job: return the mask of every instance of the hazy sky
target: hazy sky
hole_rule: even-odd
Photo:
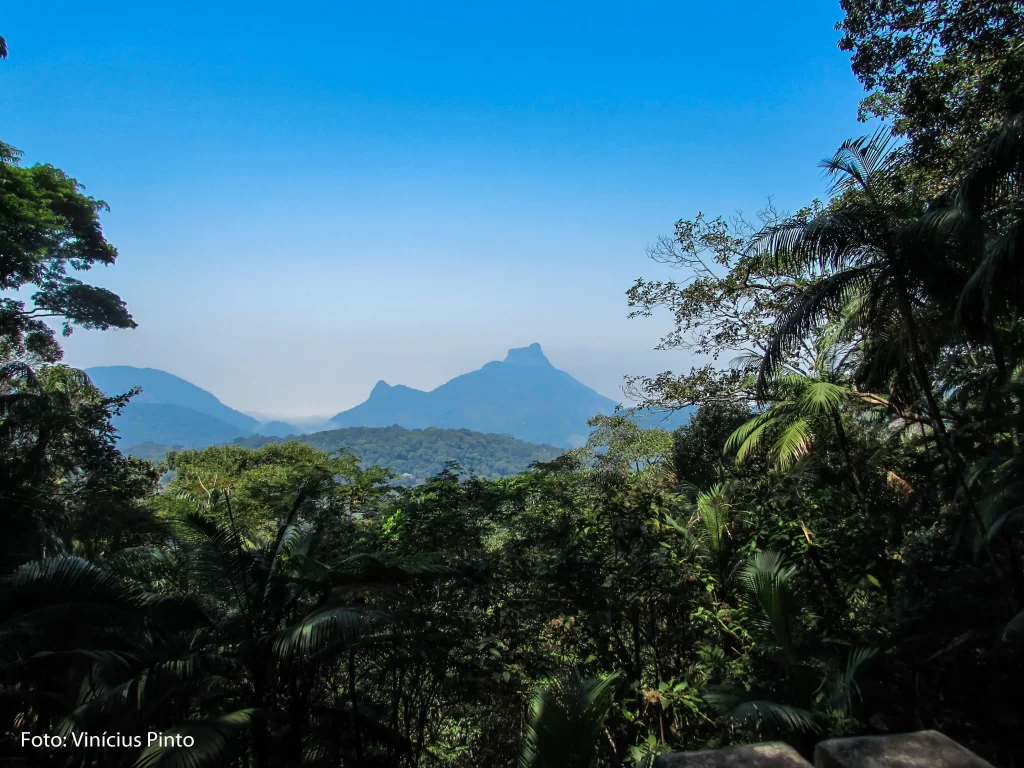
[[[121,294],[141,327],[131,332],[76,332],[66,345],[68,362],[81,367],[122,364],[162,368],[208,389],[233,408],[292,416],[335,412],[361,402],[378,379],[428,389],[505,354],[506,348],[540,342],[554,364],[611,397],[618,397],[623,375],[689,367],[684,354],[652,351],[669,319],[628,320],[625,291],[637,277],[666,273],[645,258],[645,247],[682,217],[756,210],[770,194],[786,210],[824,195],[826,185],[816,164],[846,138],[867,132],[855,119],[860,90],[832,25],[842,16],[837,2],[463,2],[141,2],[10,3],[2,21],[11,57],[0,65],[0,138],[24,150],[26,162],[49,162],[65,169],[111,206],[104,229],[121,254],[117,264],[86,277]]]

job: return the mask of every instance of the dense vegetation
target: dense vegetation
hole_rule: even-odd
[[[59,349],[35,317],[50,313],[99,327],[132,322],[117,297],[67,281],[63,267],[114,259],[96,223],[97,204],[55,169],[24,169],[6,151],[0,217],[0,286],[37,286],[36,309],[4,299],[0,411],[0,507],[5,517],[0,604],[0,713],[8,755],[32,765],[467,766],[627,765],[662,750],[781,738],[804,750],[825,735],[937,728],[1004,767],[1024,764],[1019,690],[1024,681],[1024,453],[1024,275],[1019,260],[1024,242],[1024,118],[1017,116],[1021,5],[920,4],[920,13],[902,16],[877,3],[846,0],[845,45],[854,52],[855,70],[908,141],[898,148],[884,133],[846,143],[824,166],[835,182],[833,197],[787,216],[768,209],[757,223],[704,218],[682,221],[651,255],[686,268],[684,283],[638,281],[628,295],[637,314],[670,307],[674,323],[664,344],[740,356],[732,362],[632,382],[648,405],[699,407],[690,424],[674,433],[641,429],[622,417],[599,416],[589,444],[506,479],[462,478],[452,466],[414,489],[389,485],[390,472],[296,442],[188,451],[172,456],[176,478],[158,493],[152,466],[117,453],[109,420],[126,400],[105,398],[79,373],[58,364]],[[143,736],[150,731],[195,738],[192,747],[161,743],[132,748],[75,745],[75,734]],[[22,749],[22,733],[68,735],[65,748]]]

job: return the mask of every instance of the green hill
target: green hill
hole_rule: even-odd
[[[525,469],[533,462],[553,460],[563,449],[547,445],[538,445],[518,440],[509,435],[484,434],[464,429],[446,429],[432,428],[412,430],[397,426],[386,427],[353,427],[285,438],[257,436],[233,439],[235,444],[254,449],[272,443],[281,443],[296,440],[326,451],[349,450],[360,457],[364,466],[375,465],[389,467],[407,482],[422,480],[442,470],[446,461],[456,461],[465,469],[486,477],[512,475]],[[152,460],[160,460],[170,447],[147,442],[124,449],[124,453]]]

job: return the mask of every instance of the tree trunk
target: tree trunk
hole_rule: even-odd
[[[358,698],[356,690],[356,680],[355,647],[349,650],[348,670],[351,707],[352,711],[354,742],[356,761],[361,764],[363,759],[362,748]]]

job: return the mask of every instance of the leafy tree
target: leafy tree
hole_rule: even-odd
[[[626,415],[599,415],[587,421],[592,430],[586,445],[575,451],[578,456],[591,458],[607,469],[630,472],[637,476],[651,476],[665,472],[671,457],[673,444],[671,434],[665,430],[641,428]]]
[[[720,368],[714,364],[723,352],[753,357],[764,354],[776,315],[801,290],[800,276],[777,269],[762,269],[746,250],[754,234],[785,219],[769,202],[753,223],[740,215],[729,221],[720,217],[710,221],[703,215],[676,223],[674,237],[661,239],[647,254],[654,260],[680,270],[685,275],[681,280],[661,281],[638,280],[627,292],[632,317],[648,317],[661,307],[672,314],[673,328],[660,342],[659,349],[682,349],[713,361],[680,376],[667,372],[654,377],[634,377],[627,381],[627,389],[644,407],[669,408],[756,400],[755,394],[747,384],[748,371],[741,367]]]
[[[118,253],[104,238],[98,214],[107,208],[105,203],[83,194],[81,184],[50,164],[22,167],[19,163],[20,152],[5,145],[0,161],[0,291],[16,291],[32,285],[36,290],[28,307],[24,301],[0,297],[0,360],[57,361],[62,355],[53,330],[44,322],[44,318],[62,318],[64,336],[70,334],[74,326],[97,329],[137,327],[122,300],[107,289],[85,284],[71,275],[69,271],[86,271],[97,265],[112,265]]]
[[[50,554],[76,553],[99,559],[111,545],[116,548],[133,540],[140,530],[154,523],[145,502],[155,489],[158,477],[150,464],[123,457],[116,449],[110,419],[128,398],[104,398],[80,371],[60,365],[45,366],[37,371],[19,362],[0,367],[0,504],[7,534],[1,551],[3,573],[25,561]]]
[[[1024,108],[1024,10],[1016,0],[998,0],[982,3],[953,0],[918,0],[914,2],[871,2],[867,0],[843,0],[844,19],[836,25],[843,34],[839,48],[852,52],[853,72],[870,92],[861,105],[862,117],[877,116],[891,121],[899,133],[909,138],[919,167],[945,183],[968,158],[979,142]]]

